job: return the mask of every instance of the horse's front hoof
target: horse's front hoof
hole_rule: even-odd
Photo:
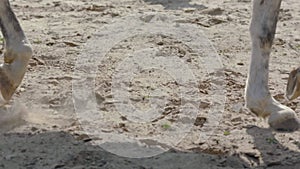
[[[292,71],[291,72],[289,75],[286,91],[286,95],[287,99],[292,100],[298,97],[299,95],[300,97],[300,66],[299,68]]]
[[[300,127],[300,120],[299,120],[294,112],[294,111],[286,109],[286,110],[281,111],[279,112],[275,112],[270,115],[269,122],[270,127],[278,131],[295,131],[299,129]]]

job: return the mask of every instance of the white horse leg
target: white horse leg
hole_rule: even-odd
[[[269,70],[269,61],[271,50],[272,45],[276,30],[276,26],[281,3],[281,0],[253,0],[253,11],[251,24],[250,29],[251,38],[252,42],[252,52],[251,59],[250,68],[247,81],[245,98],[246,100],[246,106],[253,112],[257,115],[262,117],[266,117],[270,115],[269,119],[269,123],[272,128],[280,130],[295,130],[299,128],[299,122],[294,111],[288,107],[285,106],[276,101],[270,94],[268,86]]]
[[[29,60],[32,55],[32,51],[30,43],[28,42],[22,29],[16,17],[11,8],[8,0],[0,0],[0,26],[5,42],[4,60],[4,64],[0,66],[0,105],[4,104],[9,101],[17,87],[19,86],[24,76]]]

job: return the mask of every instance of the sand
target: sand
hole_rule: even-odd
[[[244,90],[250,55],[249,25],[251,13],[251,0],[220,0],[216,1],[200,0],[96,0],[84,1],[16,0],[11,2],[14,10],[34,50],[34,55],[30,62],[24,79],[9,105],[1,108],[0,115],[0,168],[10,169],[23,168],[87,168],[127,169],[139,168],[152,169],[239,168],[300,168],[300,132],[287,133],[276,132],[269,128],[267,120],[258,118],[244,107]],[[289,72],[299,66],[300,36],[299,31],[300,5],[298,0],[283,1],[270,66],[270,87],[272,95],[278,100],[294,109],[299,117],[299,98],[290,103],[285,100],[284,94]]]

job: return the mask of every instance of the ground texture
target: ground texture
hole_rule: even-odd
[[[244,90],[250,53],[249,25],[251,12],[251,0],[220,0],[216,1],[200,0],[86,0],[55,0],[12,0],[11,4],[34,48],[34,55],[29,64],[27,74],[9,106],[1,108],[0,126],[1,130],[0,141],[0,168],[10,169],[25,168],[73,168],[144,169],[248,168],[300,168],[300,132],[288,133],[276,132],[269,128],[266,120],[257,117],[244,108]],[[220,58],[223,66],[216,72],[208,72],[199,65],[201,61],[196,58],[203,57],[190,46],[172,37],[161,34],[145,34],[130,36],[113,45],[101,62],[97,63],[97,73],[94,92],[98,110],[102,112],[102,122],[95,118],[93,122],[99,124],[104,137],[87,134],[79,115],[75,108],[76,99],[72,90],[72,83],[84,76],[84,72],[75,74],[79,58],[84,56],[90,40],[101,38],[101,29],[112,24],[119,19],[125,18],[130,15],[143,15],[140,19],[147,23],[158,14],[176,17],[170,24],[183,24],[198,28],[211,42]],[[300,118],[299,100],[285,102],[284,93],[288,75],[291,70],[299,66],[300,36],[299,32],[300,20],[300,2],[296,0],[283,1],[270,66],[270,89],[276,99],[294,109]],[[110,133],[131,137],[164,136],[165,132],[181,128],[174,123],[181,120],[192,124],[184,138],[179,141],[168,151],[160,155],[147,158],[131,158],[121,157],[107,151],[96,144],[98,140],[103,140],[105,135]],[[146,57],[150,52],[144,49],[158,49],[157,53],[150,57],[178,57],[195,72],[196,83],[185,86],[178,83],[168,74],[158,69],[134,69],[134,76],[129,83],[113,83],[118,65],[126,57]],[[150,119],[149,123],[134,123],[115,109],[119,99],[114,97],[112,89],[125,87],[129,89],[129,98],[132,104],[142,110],[146,109],[155,103],[158,109],[162,109],[161,115],[153,118],[145,113],[145,118]],[[181,116],[180,104],[183,100],[178,91],[182,87],[196,88],[200,94],[193,100],[199,104],[199,110],[194,117]],[[216,89],[217,77],[223,80],[224,94],[227,99],[211,97]],[[211,115],[214,105],[224,105],[220,116]],[[159,138],[154,140],[144,139],[145,144],[159,144]],[[126,76],[126,70],[123,66],[117,75]],[[218,125],[206,125],[216,120]],[[208,133],[204,140],[200,133]],[[126,23],[122,29],[127,30]],[[94,127],[91,122],[88,127]]]

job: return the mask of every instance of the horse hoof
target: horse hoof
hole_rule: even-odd
[[[293,112],[283,112],[281,115],[280,113],[276,115],[271,114],[269,121],[269,126],[278,131],[295,131],[299,129],[300,127],[300,121]],[[292,113],[294,114],[291,114]]]
[[[300,97],[300,67],[290,72],[287,85],[286,91],[286,95],[287,99],[292,100],[298,97],[299,95]]]

